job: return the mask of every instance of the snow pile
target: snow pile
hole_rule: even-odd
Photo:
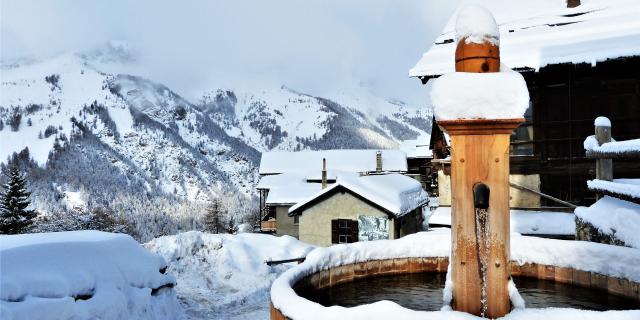
[[[324,150],[322,151],[310,151],[288,152],[281,151],[263,152],[260,164],[259,174],[274,174],[288,172],[300,172],[304,173],[313,172],[322,170],[322,158],[327,159],[327,170],[335,170],[353,172],[371,172],[376,170],[376,152],[382,152],[382,169],[385,171],[407,171],[407,166],[406,155],[403,151],[397,150]]]
[[[180,316],[181,311],[171,286],[175,285],[175,278],[159,271],[165,267],[165,261],[158,256],[148,252],[129,236],[95,231],[68,232],[0,236],[0,268],[2,272],[0,279],[0,312],[4,319],[174,319]]]
[[[431,89],[430,96],[434,108],[435,120],[475,119],[503,119],[522,118],[529,105],[529,93],[524,78],[518,73],[501,66],[501,72],[489,73],[475,73],[457,72],[444,74],[439,79],[429,80],[433,82]]]
[[[386,240],[335,245],[327,248],[318,248],[309,253],[305,262],[287,271],[274,281],[271,291],[272,304],[290,319],[335,319],[339,318],[356,319],[482,319],[469,314],[445,310],[432,312],[409,310],[389,301],[384,301],[348,308],[338,306],[326,307],[298,296],[291,286],[308,275],[337,266],[374,260],[416,257],[449,257],[451,240],[448,229],[437,230],[410,235],[397,240]],[[640,273],[637,268],[640,263],[640,250],[588,242],[557,240],[511,235],[511,259],[519,264],[536,263],[572,268],[640,281]],[[522,309],[514,311],[502,319],[542,319],[537,315],[544,315],[545,319],[579,318],[584,319],[637,319],[640,315],[640,311],[617,311],[599,312],[570,309],[552,308],[548,309]],[[516,306],[522,306],[517,301]]]
[[[616,141],[612,139],[613,141],[609,142],[599,145],[598,141],[594,135],[592,135],[587,137],[583,143],[583,146],[586,151],[601,153],[615,153],[620,154],[624,153],[633,152],[640,153],[640,139],[636,139],[621,141]]]
[[[612,181],[608,181],[597,179],[587,181],[587,185],[590,190],[595,191],[601,191],[613,193],[619,195],[627,196],[633,198],[640,199],[640,185],[637,181],[637,179],[624,179]]]
[[[612,235],[617,239],[623,241],[626,245],[640,249],[640,205],[611,197],[605,196],[589,207],[578,207],[575,211],[576,216],[584,221],[589,223],[605,234]]]
[[[511,224],[510,222],[511,232],[529,235],[571,235],[575,234],[575,214],[564,212],[542,211],[511,210]],[[429,224],[444,226],[451,226],[451,207],[438,207],[433,213],[429,220]]]
[[[495,45],[499,45],[499,38],[500,36],[497,24],[492,14],[484,7],[477,5],[467,5],[461,9],[457,16],[455,29],[457,42],[464,38],[466,43],[476,43],[481,44],[487,41]]]
[[[416,180],[400,174],[392,174],[356,176],[340,176],[335,184],[333,184],[320,192],[298,203],[290,208],[289,213],[293,212],[319,197],[339,187],[343,187],[379,205],[397,216],[401,216],[428,202],[428,195],[422,188],[421,184]]]
[[[268,267],[264,261],[303,257],[313,247],[288,236],[279,237],[257,234],[221,235],[193,231],[176,235],[157,238],[145,244],[146,248],[164,257],[168,263],[168,272],[176,276],[177,280],[176,290],[187,315],[191,318],[198,319],[229,318],[241,315],[248,318],[261,319],[268,318],[269,295],[268,290],[273,280],[281,273],[289,268],[291,264]]]

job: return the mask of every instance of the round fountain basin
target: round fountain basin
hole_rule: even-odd
[[[353,307],[387,299],[409,309],[425,311],[436,311],[441,309],[443,305],[443,290],[445,282],[446,274],[437,272],[422,272],[424,273],[405,274],[359,279],[354,281],[320,289],[305,288],[297,291],[298,295],[327,307],[335,305],[346,307]],[[514,281],[528,308],[545,308],[552,307],[602,311],[609,310],[632,310],[638,308],[638,302],[634,300],[609,294],[605,291],[591,289],[560,283],[554,281],[523,277],[514,277]]]

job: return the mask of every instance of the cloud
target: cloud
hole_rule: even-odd
[[[17,0],[1,0],[1,58],[9,59],[27,55],[41,57],[63,52],[88,50],[113,39],[126,41],[138,54],[138,71],[187,95],[218,87],[255,86],[261,83],[283,84],[299,90],[321,95],[362,85],[382,96],[417,103],[423,101],[424,91],[418,80],[407,78],[407,71],[429,47],[454,9],[455,3],[448,1],[388,0],[275,0],[271,1],[251,0],[178,1],[124,0],[100,1],[64,0],[50,1]]]

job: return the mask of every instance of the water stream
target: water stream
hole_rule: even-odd
[[[490,245],[489,214],[487,209],[475,208],[476,241],[478,256],[479,273],[481,281],[481,317],[485,316],[487,309],[487,285],[486,281],[487,275],[487,270],[490,254]]]

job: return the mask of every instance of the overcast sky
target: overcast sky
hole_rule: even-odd
[[[170,1],[112,0],[108,1],[70,0],[1,0],[1,52],[3,61],[25,56],[44,57],[64,52],[80,52],[99,46],[110,40],[125,41],[137,54],[138,71],[187,95],[214,87],[241,87],[245,82],[283,84],[301,91],[319,95],[356,86],[362,86],[384,97],[398,99],[417,104],[424,100],[424,90],[417,79],[408,78],[407,73],[437,36],[454,9],[456,2],[443,0],[270,0]]]

